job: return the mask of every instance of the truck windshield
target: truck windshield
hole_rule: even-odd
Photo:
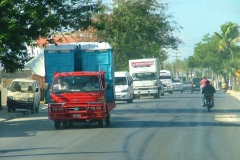
[[[13,81],[10,87],[9,88],[10,91],[15,92],[23,92],[34,93],[34,90],[33,83],[29,82],[19,81]]]
[[[127,82],[126,77],[115,77],[115,85],[127,85]]]
[[[173,80],[173,83],[181,83],[181,81],[179,80]]]
[[[54,82],[52,88],[52,92],[55,93],[72,92],[83,92],[90,91],[88,92],[94,91],[92,92],[101,91],[101,87],[102,88],[99,82],[99,77],[95,76],[62,76],[60,77],[56,77],[54,80]]]
[[[161,76],[160,74],[160,79],[172,79],[172,77],[170,76]]]
[[[137,81],[152,80],[156,80],[156,73],[136,73],[132,75],[133,79],[133,81]]]

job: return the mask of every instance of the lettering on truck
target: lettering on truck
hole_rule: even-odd
[[[154,65],[154,61],[147,61],[145,62],[132,62],[132,67],[136,68],[147,67],[152,67],[150,66]]]

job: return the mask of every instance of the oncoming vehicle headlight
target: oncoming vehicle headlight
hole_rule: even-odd
[[[10,100],[14,100],[14,97],[12,96],[8,96],[7,99]]]
[[[33,98],[28,98],[28,101],[33,101]]]

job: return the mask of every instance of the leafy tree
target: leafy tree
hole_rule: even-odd
[[[240,33],[238,30],[238,24],[230,22],[228,22],[222,25],[221,26],[221,32],[219,33],[215,32],[215,36],[216,35],[218,36],[220,40],[219,44],[219,48],[221,51],[225,51],[226,53],[230,52],[232,59],[234,58],[233,51],[232,52],[232,47],[239,41],[239,37]]]
[[[25,61],[28,61],[28,55],[26,49],[26,45],[32,44],[32,41],[37,39],[40,37],[47,37],[51,35],[51,32],[62,31],[66,29],[68,30],[70,29],[77,30],[80,28],[85,28],[91,24],[91,12],[95,9],[97,12],[102,4],[91,4],[87,2],[90,0],[70,0],[66,1],[58,0],[1,0],[0,5],[0,62],[5,71],[11,73],[24,68]]]
[[[148,58],[157,57],[164,58],[160,56],[163,48],[176,48],[180,42],[179,38],[174,37],[174,34],[180,27],[177,26],[175,22],[170,21],[171,15],[164,14],[167,9],[167,6],[158,2],[157,0],[113,0],[113,7],[105,17],[106,18],[101,19],[105,24],[105,29],[99,33],[99,37],[100,35],[104,41],[108,41],[113,46],[115,55],[115,70],[122,70],[127,68],[129,59]]]

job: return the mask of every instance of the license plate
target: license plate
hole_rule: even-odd
[[[80,117],[82,115],[80,114],[73,114],[73,117]]]

